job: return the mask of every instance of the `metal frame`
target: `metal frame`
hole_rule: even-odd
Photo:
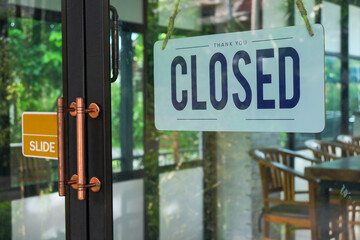
[[[65,105],[69,106],[74,101],[76,97],[84,97],[85,79],[84,71],[83,70],[85,65],[84,56],[84,21],[83,10],[84,6],[82,1],[72,1],[62,0],[62,19],[63,53],[63,90],[65,102]],[[88,206],[88,201],[83,201],[81,202],[77,200],[77,192],[67,188],[66,205],[66,235],[67,239],[88,239],[87,224],[87,220],[88,216],[87,212]],[[77,172],[76,159],[76,120],[72,118],[67,117],[65,121],[67,138],[65,141],[65,154],[67,161],[67,170],[66,179],[67,179]],[[71,21],[71,24],[66,24]]]
[[[68,193],[66,199],[66,233],[67,239],[112,239],[113,235],[112,227],[112,192],[111,139],[110,85],[109,78],[110,74],[109,55],[109,16],[108,1],[62,0],[63,48],[63,79],[65,104],[69,105],[76,97],[84,97],[87,105],[95,101],[103,111],[97,119],[90,119],[87,115],[86,120],[87,139],[85,144],[92,147],[86,147],[87,166],[85,170],[87,178],[95,175],[103,182],[101,191],[97,193],[88,192],[89,197],[82,201],[77,200],[77,193],[72,189],[67,189]],[[66,141],[67,171],[67,178],[76,172],[76,120],[67,116],[66,123],[66,129],[67,137]]]

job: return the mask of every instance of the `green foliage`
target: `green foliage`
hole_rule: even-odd
[[[134,145],[134,149],[143,149],[143,134],[144,124],[143,115],[144,107],[143,103],[142,74],[142,70],[144,61],[143,50],[143,37],[139,33],[133,41],[133,50],[132,48],[134,54],[133,59],[133,80],[132,78],[133,86],[133,113]],[[121,93],[120,82],[119,80],[111,84],[111,96],[112,118],[112,143],[113,147],[120,147],[120,134],[121,136],[120,127],[120,113]]]
[[[340,97],[341,86],[339,81],[340,77],[340,72],[341,60],[336,57],[326,57],[325,60],[325,72],[326,94],[326,110],[329,111],[338,111],[340,110],[341,96]]]
[[[1,201],[1,198],[0,201],[0,239],[11,239],[11,231],[8,230],[11,229],[11,202],[7,201]]]
[[[11,83],[10,74],[11,62],[8,53],[9,49],[9,45],[7,39],[1,37],[0,42],[0,102],[0,178],[9,174],[10,166],[10,153],[9,149],[10,141],[9,115],[9,93],[7,87]]]
[[[61,47],[62,43],[61,24],[27,19],[8,18],[10,26],[8,30],[9,40],[9,58],[12,64],[11,73],[11,83],[8,85],[9,99],[13,108],[12,117],[11,142],[21,142],[21,114],[25,111],[56,111],[56,98],[61,95],[62,87],[62,51]]]
[[[349,86],[349,95],[350,103],[349,101],[350,114],[353,114],[354,111],[360,111],[360,84],[358,83],[350,83]]]
[[[340,111],[341,96],[340,94],[341,90],[341,86],[340,83],[326,83],[326,110],[329,111]]]
[[[360,61],[358,60],[350,59],[349,62],[349,82],[350,80],[349,87],[349,109],[351,115],[355,111],[360,111],[360,75],[359,77],[360,71]]]

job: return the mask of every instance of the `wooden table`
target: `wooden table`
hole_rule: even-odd
[[[320,192],[319,196],[317,200],[317,204],[316,223],[318,224],[320,233],[320,239],[329,239],[329,217],[328,213],[329,205],[329,189],[337,189],[341,190],[342,195],[349,200],[351,199],[351,191],[360,190],[360,156],[345,158],[329,162],[322,163],[305,168],[305,177],[311,178],[319,180],[320,184]],[[347,217],[344,223],[346,227],[347,224]]]

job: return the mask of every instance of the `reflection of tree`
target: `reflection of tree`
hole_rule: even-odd
[[[144,160],[145,178],[144,176],[145,198],[145,212],[146,210],[145,221],[147,224],[145,227],[145,233],[148,239],[159,239],[159,200],[158,157],[159,144],[157,140],[158,133],[155,127],[154,120],[154,73],[153,69],[154,65],[153,58],[153,44],[157,41],[159,30],[157,23],[158,16],[155,11],[158,6],[158,1],[155,0],[148,3],[148,11],[147,15],[148,19],[148,24],[146,27],[148,30],[145,39],[145,45],[147,46],[144,58],[144,62],[146,63],[145,74],[145,96],[144,105],[145,109],[144,113],[144,147],[145,153]]]
[[[21,117],[23,111],[55,111],[55,100],[59,96],[62,84],[62,80],[61,76],[62,72],[61,63],[62,59],[61,50],[61,24],[39,21],[31,19],[15,18],[7,5],[7,1],[1,0],[0,5],[0,116],[0,196],[7,199],[11,198],[8,192],[10,188],[10,170],[14,174],[18,174],[21,169],[10,169],[10,142],[21,142]],[[12,233],[11,228],[11,219],[19,220],[22,216],[16,211],[12,211],[10,201],[0,202],[0,239],[11,239],[11,234],[20,234],[20,236],[25,236],[24,229],[19,229]],[[39,14],[40,10],[36,10],[34,15]],[[47,191],[53,191],[50,187]]]
[[[4,177],[8,177],[10,174],[10,134],[9,105],[9,99],[8,86],[10,82],[10,68],[9,70],[10,63],[8,53],[8,44],[6,38],[0,40],[0,55],[1,62],[0,60],[0,183],[3,176]]]
[[[12,80],[7,89],[11,95],[10,99],[11,103],[14,108],[13,115],[14,122],[11,131],[11,142],[21,142],[21,115],[23,111],[55,111],[56,99],[60,94],[62,87],[62,77],[61,29],[61,25],[57,23],[46,22],[28,19],[9,18],[10,27],[9,28],[9,55],[12,63],[11,76]]]
[[[128,60],[121,61],[121,77],[119,82],[119,80],[111,84],[112,132],[112,147],[123,151],[123,144],[130,140],[133,140],[133,146],[128,145],[128,150],[134,148],[135,156],[143,153],[143,142],[144,128],[143,113],[144,109],[143,96],[143,74],[142,76],[144,59],[143,52],[144,48],[143,39],[143,35],[122,31],[122,37],[126,35],[128,38],[128,43],[125,47],[125,40],[122,38],[121,49],[122,47],[121,59],[126,59]],[[130,101],[130,93],[126,99],[123,93],[126,89],[123,83],[124,79],[127,79],[128,84],[133,84],[126,87],[128,88],[132,87],[132,109],[128,109],[131,106],[124,101],[125,100]],[[122,135],[127,131],[132,134],[130,139]],[[133,126],[132,132],[127,127],[130,122]],[[127,66],[127,69],[133,68],[130,75],[130,71],[125,71]],[[128,54],[132,56],[126,58],[125,54]],[[122,153],[121,157],[124,158],[126,154]],[[125,140],[119,141],[123,136]],[[125,117],[128,117],[127,121],[125,121]],[[123,142],[122,146],[120,146],[120,142]],[[122,170],[126,169],[122,166],[121,166]],[[133,112],[129,115],[130,110]],[[128,110],[127,114],[124,110]],[[130,61],[127,59],[134,59]]]
[[[8,10],[6,7],[8,1],[0,1],[0,224],[0,239],[11,239],[11,204],[7,201],[2,202],[1,196],[3,191],[10,188],[10,128],[9,105],[9,97],[8,86],[10,82],[10,68],[11,66],[9,56],[9,47],[7,35],[7,20]]]
[[[2,177],[9,176],[10,172],[10,130],[9,126],[10,121],[9,114],[9,95],[8,86],[10,83],[10,78],[11,66],[9,56],[9,47],[7,35],[7,17],[8,11],[6,7],[0,10],[0,74],[0,184]]]
[[[340,76],[340,69],[341,63],[340,59],[339,59],[335,57],[326,57],[325,60],[325,71],[326,93],[326,110],[329,111],[339,111],[340,109],[341,98],[340,93],[341,87],[339,82]]]
[[[11,239],[11,203],[8,201],[3,201],[3,203],[0,197],[0,239],[5,239],[3,240]]]

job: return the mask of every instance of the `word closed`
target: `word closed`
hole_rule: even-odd
[[[240,49],[230,60],[232,67],[231,74],[226,66],[228,66],[226,57],[222,53],[218,52],[212,55],[209,64],[209,80],[208,78],[210,102],[213,108],[217,110],[222,110],[226,105],[229,99],[229,94],[228,81],[232,80],[241,85],[245,93],[242,99],[239,93],[233,93],[231,97],[235,107],[240,110],[244,110],[248,108],[252,101],[252,90],[248,81],[241,72],[238,62],[243,61],[246,66],[252,62],[249,53]],[[299,101],[300,95],[300,77],[299,73],[300,63],[299,55],[295,49],[290,47],[279,48],[278,58],[279,74],[278,84],[279,90],[279,108],[287,109],[295,107]],[[256,51],[256,82],[255,89],[257,93],[257,109],[275,109],[275,99],[264,99],[264,84],[272,84],[272,74],[264,74],[263,67],[263,60],[266,58],[274,58],[274,49],[261,49]],[[180,111],[184,109],[188,102],[188,90],[183,90],[181,100],[177,100],[176,77],[176,67],[181,66],[181,74],[186,75],[188,71],[186,60],[181,56],[176,56],[173,60],[171,66],[171,91],[172,103],[175,109]],[[207,102],[199,100],[197,94],[197,56],[192,54],[190,63],[191,69],[191,103],[192,110],[207,110]],[[286,96],[286,77],[285,71],[286,69],[285,58],[289,57],[292,61],[292,87],[293,85],[292,97],[288,99]],[[219,81],[221,96],[218,100],[216,97],[216,75],[220,76]],[[216,63],[220,65],[220,72],[216,72],[215,67]]]

